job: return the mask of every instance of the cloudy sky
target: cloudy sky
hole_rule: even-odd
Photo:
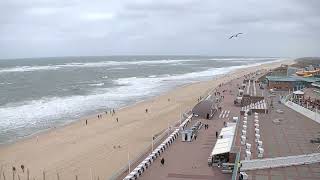
[[[80,0],[0,0],[0,58],[46,57],[51,56],[124,55],[219,55],[279,56],[286,57],[309,56],[320,56],[320,0],[222,0],[135,0],[92,0],[88,1]],[[241,32],[245,34],[236,39],[227,39],[230,35],[237,32]]]

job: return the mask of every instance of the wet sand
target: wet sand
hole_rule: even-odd
[[[128,157],[128,150],[130,153],[130,157],[134,158],[144,149],[151,144],[152,135],[158,134],[168,127],[168,123],[172,124],[180,119],[181,113],[190,110],[197,102],[198,96],[204,96],[211,90],[221,84],[259,69],[268,69],[277,67],[281,64],[288,64],[293,62],[291,59],[286,61],[278,62],[247,68],[237,70],[229,74],[213,80],[195,83],[179,87],[164,94],[142,102],[117,110],[115,115],[101,113],[102,117],[98,119],[96,115],[84,118],[72,124],[46,132],[12,144],[0,147],[0,173],[4,172],[7,179],[12,178],[12,166],[17,167],[16,176],[16,180],[18,173],[21,179],[27,177],[26,169],[24,174],[19,166],[22,164],[29,169],[31,179],[42,179],[44,171],[47,180],[56,179],[58,173],[60,180],[66,180],[75,179],[76,174],[79,179],[106,179],[111,176],[126,164]],[[148,114],[144,111],[148,107]],[[86,126],[86,119],[89,121]],[[119,122],[115,121],[118,117]]]

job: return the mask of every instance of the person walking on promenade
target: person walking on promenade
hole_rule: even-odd
[[[218,132],[216,130],[216,138],[218,138]]]
[[[161,163],[163,166],[165,161],[163,157],[161,160]]]

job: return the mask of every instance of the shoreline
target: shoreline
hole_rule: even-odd
[[[4,146],[10,145],[21,142],[30,138],[34,138],[36,137],[57,129],[60,129],[78,122],[83,121],[86,119],[92,119],[96,117],[97,117],[97,115],[101,114],[105,115],[105,111],[101,112],[98,112],[88,113],[85,115],[81,115],[80,117],[74,118],[65,118],[62,123],[58,123],[55,125],[53,125],[49,128],[39,130],[36,132],[31,133],[28,135],[11,140],[0,142],[0,148]],[[232,73],[240,69],[248,68],[268,64],[276,63],[282,61],[284,61],[284,58],[279,58],[279,59],[269,62],[263,63],[265,62],[255,64],[251,66],[249,65],[239,65],[244,67],[234,69],[226,73],[216,75],[212,78],[208,78],[194,82],[189,82],[182,84],[175,85],[165,90],[146,97],[141,100],[133,101],[123,106],[118,106],[120,107],[108,109],[108,113],[111,109],[120,110],[127,107],[134,106],[139,103],[142,102],[146,101],[151,100],[156,97],[164,95],[169,92],[177,89],[183,87],[198,83],[209,81],[219,78],[227,74],[228,73]],[[230,67],[225,67],[228,68]],[[97,110],[92,110],[95,111]]]
[[[105,115],[105,111],[100,113],[90,114],[82,117],[70,120],[65,124],[63,124],[46,129],[40,130],[39,131],[18,139],[11,141],[3,143],[0,143],[0,149],[3,147],[12,145],[25,141],[29,139],[35,138],[44,134],[49,133],[52,131],[67,127],[86,120],[87,119],[97,119],[97,115],[101,115],[101,114]],[[174,91],[180,88],[181,88],[195,84],[214,80],[215,79],[219,78],[226,74],[219,74],[221,75],[216,75],[216,77],[212,78],[209,80],[201,80],[196,82],[192,82],[184,84],[177,85],[174,87],[165,91],[158,93],[160,94],[153,95],[142,100],[137,101],[115,109],[115,111],[118,111],[127,108],[129,108],[143,102],[150,101],[159,96],[162,96],[170,92],[170,91]],[[239,69],[237,69],[230,72],[228,73],[232,73]],[[109,109],[108,111],[108,117],[110,114]]]
[[[50,144],[53,149],[52,143],[61,144],[67,146],[66,149],[74,144],[81,144],[81,147],[90,149],[89,143],[81,141],[77,136],[80,136],[86,138],[90,137],[94,139],[87,140],[101,146],[100,140],[106,140],[103,138],[98,138],[100,132],[104,137],[107,132],[107,134],[123,136],[123,132],[129,136],[120,139],[127,142],[129,137],[135,139],[130,134],[134,128],[141,129],[139,137],[142,138],[139,147],[134,148],[136,152],[132,154],[138,154],[140,149],[149,143],[145,138],[149,130],[144,129],[141,127],[148,127],[144,123],[152,125],[157,124],[161,127],[152,127],[151,132],[155,134],[162,131],[164,124],[177,121],[178,117],[176,111],[180,109],[180,113],[187,109],[186,107],[191,106],[194,104],[192,97],[179,97],[181,91],[185,91],[187,96],[189,91],[193,90],[195,87],[197,92],[203,92],[198,96],[203,96],[215,88],[214,84],[217,85],[218,81],[226,82],[238,77],[237,74],[248,73],[247,69],[261,69],[265,66],[277,66],[283,63],[294,62],[291,60],[283,60],[278,62],[273,62],[244,68],[236,69],[226,74],[219,75],[209,80],[195,82],[179,85],[169,90],[154,96],[122,107],[116,110],[116,116],[111,116],[109,112],[107,116],[103,113],[102,119],[98,119],[96,114],[89,115],[57,128],[52,128],[16,141],[9,144],[0,144],[0,155],[2,151],[12,157],[10,158],[4,158],[0,157],[0,165],[6,164],[11,161],[15,164],[20,161],[10,149],[17,149],[22,148],[25,146],[31,151],[38,143],[38,139],[44,149]],[[170,110],[170,117],[168,114],[167,122],[159,122],[163,114],[167,114],[161,112],[153,116],[146,115],[142,112],[138,113],[134,111],[136,120],[132,120],[125,114],[121,114],[121,112],[132,112],[132,109],[144,110],[147,105],[152,108],[150,114],[154,114],[152,104],[155,104],[160,112],[163,108],[172,108],[172,113]],[[89,133],[84,130],[85,120],[88,119],[88,126],[92,125],[97,127],[92,127]],[[162,103],[166,103],[167,97],[170,97],[174,95],[175,97],[174,102],[168,102],[171,106],[169,107]],[[58,152],[57,156],[64,156],[69,159],[72,154],[63,152]],[[116,143],[115,138],[118,139],[118,137],[113,137],[105,136],[111,140],[106,144],[110,147],[110,143]],[[115,123],[114,119],[118,114],[126,120],[120,119],[119,124]],[[70,133],[70,130],[78,130],[84,133],[88,133],[87,136],[80,133]],[[108,130],[113,131],[118,128],[123,128],[124,130],[121,129],[122,133],[116,131],[108,133]],[[32,167],[36,168],[42,167],[40,163],[36,163]],[[38,153],[50,152],[53,150],[44,150]],[[80,174],[86,174],[81,166]],[[131,147],[134,145],[130,141],[126,144]],[[107,122],[107,126],[111,125],[111,127],[100,127],[100,125],[105,125]],[[39,172],[33,175],[40,178]],[[126,146],[124,142],[119,141],[122,146]],[[118,168],[110,168],[112,173],[113,171]],[[32,164],[32,160],[24,160]],[[162,101],[157,104],[154,101]],[[121,161],[117,167],[121,167]],[[97,129],[102,131],[97,133]],[[109,172],[105,174],[113,175]],[[47,140],[51,142],[42,142]],[[32,154],[37,152],[28,152]],[[116,158],[109,157],[112,159],[118,159]],[[115,151],[111,149],[111,153]],[[181,99],[181,101],[176,99]]]

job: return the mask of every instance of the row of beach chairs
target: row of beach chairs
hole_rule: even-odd
[[[157,158],[171,145],[178,136],[179,134],[179,128],[178,128],[162,143],[144,160],[132,171],[123,179],[126,180],[134,180],[138,179],[138,177],[142,175],[144,171],[146,171]]]
[[[192,115],[190,115],[184,122],[180,124],[179,128],[176,128],[165,141],[160,144],[152,153],[148,155],[148,157],[144,160],[132,171],[123,179],[126,180],[135,180],[139,178],[143,173],[143,172],[147,170],[151,165],[173,142],[178,138],[179,134],[179,130],[185,128],[190,121],[192,117]]]

